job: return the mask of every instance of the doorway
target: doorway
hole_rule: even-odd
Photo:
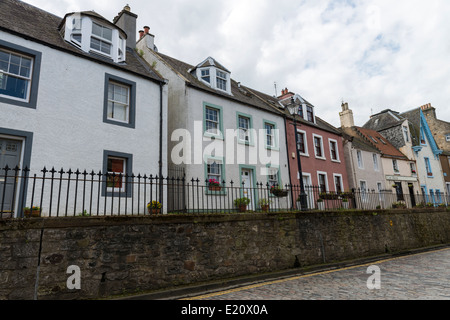
[[[253,169],[247,169],[249,168],[244,169],[241,169],[241,184],[243,187],[242,193],[242,197],[245,197],[251,200],[247,208],[249,210],[253,210],[253,212],[256,208],[255,203],[255,191],[253,179],[253,173],[254,173]]]
[[[411,206],[414,207],[416,207],[416,203],[414,191],[414,187],[413,184],[408,184],[408,188],[411,202]]]
[[[3,213],[14,213],[14,206],[17,194],[18,181],[15,180],[13,168],[20,167],[22,151],[22,141],[4,138],[0,138],[0,211],[3,207]],[[6,171],[7,166],[10,170]]]

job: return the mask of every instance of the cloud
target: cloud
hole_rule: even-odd
[[[304,0],[300,1],[238,0],[219,1],[199,0],[154,0],[150,2],[130,0],[129,4],[133,12],[138,14],[138,28],[149,24],[159,51],[194,65],[211,55],[231,70],[233,78],[252,88],[275,95],[274,81],[279,91],[285,87],[300,94],[316,106],[317,115],[336,126],[340,125],[338,115],[343,98],[354,111],[356,124],[362,126],[369,118],[370,114],[389,108],[400,111],[405,111],[427,103],[432,103],[441,119],[450,121],[450,108],[446,107],[450,94],[448,58],[450,54],[449,29],[450,4],[449,0],[398,0],[394,2],[385,0]],[[116,0],[89,1],[85,0],[66,0],[50,2],[43,0],[25,0],[29,3],[61,16],[70,11],[93,10],[112,20],[125,4]]]

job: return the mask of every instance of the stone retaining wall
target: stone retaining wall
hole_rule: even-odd
[[[450,212],[443,210],[396,210],[389,212],[326,212],[222,215],[175,215],[147,217],[118,217],[9,219],[0,220],[0,299],[34,299],[37,281],[37,299],[90,299],[114,295],[137,293],[183,285],[295,268],[373,256],[436,245],[450,243]],[[80,268],[81,289],[67,289],[67,281],[73,274],[66,271],[72,264]]]

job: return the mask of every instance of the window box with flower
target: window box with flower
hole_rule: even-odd
[[[221,184],[220,186],[220,182],[218,182],[218,181],[214,179],[210,179],[208,182],[208,189],[211,191],[221,191],[222,189]]]

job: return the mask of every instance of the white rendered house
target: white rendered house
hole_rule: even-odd
[[[131,175],[159,175],[166,172],[167,102],[167,87],[164,80],[153,71],[134,51],[136,16],[126,7],[112,23],[95,12],[68,13],[64,19],[17,0],[2,0],[0,7],[0,150],[0,175],[5,175],[4,167],[29,169],[29,177],[46,175],[44,180],[15,180],[0,181],[0,200],[3,199],[3,212],[9,212],[14,216],[21,216],[23,207],[32,205],[41,207],[42,215],[76,215],[84,211],[93,214],[133,212],[146,210],[144,200],[137,201],[137,187],[131,183]],[[79,178],[79,185],[71,182],[71,189],[66,192],[67,183],[62,185],[60,203],[56,203],[59,185],[50,185],[52,174],[56,179],[63,168],[65,178],[70,168],[72,179]],[[99,180],[98,172],[109,173],[115,176]],[[159,193],[158,200],[163,201],[164,193]],[[84,169],[90,175],[83,175]],[[44,167],[50,172],[42,172]],[[9,176],[15,172],[9,171]]]
[[[224,186],[243,186],[243,191],[237,195],[250,198],[249,210],[259,209],[258,200],[265,196],[251,189],[260,186],[290,184],[285,137],[285,118],[276,107],[279,103],[277,99],[244,86],[231,78],[231,72],[211,56],[193,65],[159,53],[154,44],[154,36],[146,31],[137,43],[138,53],[164,77],[168,80],[169,89],[168,106],[168,158],[170,166],[183,167],[187,181],[196,183],[197,179],[202,186],[208,185],[209,180],[214,179]],[[206,200],[212,200],[212,206],[217,209],[230,207],[221,200],[230,199],[229,189],[224,188],[220,191],[205,190]]]

